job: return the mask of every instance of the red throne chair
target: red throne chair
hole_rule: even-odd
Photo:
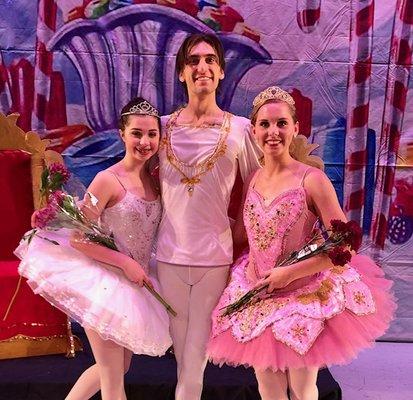
[[[70,322],[65,314],[52,306],[41,297],[34,294],[24,279],[17,272],[19,261],[13,253],[24,233],[30,229],[31,214],[41,206],[40,186],[41,176],[44,166],[52,162],[64,162],[58,153],[46,150],[49,141],[42,140],[33,132],[24,133],[16,124],[18,115],[3,116],[0,112],[0,185],[2,194],[0,196],[0,359],[63,353],[72,358],[76,351],[81,349],[81,344],[78,338],[72,335]]]

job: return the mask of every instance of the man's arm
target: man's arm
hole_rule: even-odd
[[[244,182],[245,182],[252,172],[256,171],[257,169],[261,167],[260,159],[262,158],[263,154],[261,149],[256,142],[253,137],[251,129],[251,125],[249,122],[245,124],[243,135],[243,139],[240,152],[238,158],[239,167],[241,176]]]

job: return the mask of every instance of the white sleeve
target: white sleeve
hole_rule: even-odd
[[[261,167],[260,159],[263,155],[262,151],[254,139],[251,130],[251,124],[247,123],[244,128],[243,140],[238,158],[239,167],[241,176],[243,181],[254,171]]]

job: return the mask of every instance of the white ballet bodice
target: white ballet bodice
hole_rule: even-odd
[[[113,235],[119,250],[123,253],[129,255],[139,263],[144,269],[148,270],[148,265],[155,242],[157,231],[161,216],[162,210],[160,199],[149,201],[144,200],[127,191],[122,200],[111,207],[106,208],[103,212],[101,218],[102,223]]]

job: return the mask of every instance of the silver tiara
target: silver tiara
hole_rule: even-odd
[[[150,103],[145,100],[137,104],[132,106],[129,110],[121,114],[121,116],[130,115],[146,115],[153,116],[159,118],[159,114],[158,110],[153,107]]]
[[[271,86],[266,89],[260,93],[256,96],[253,102],[253,107],[259,107],[263,104],[268,100],[277,100],[285,102],[293,107],[295,105],[295,101],[289,93],[276,86]]]

